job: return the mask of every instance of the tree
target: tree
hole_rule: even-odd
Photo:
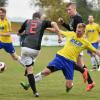
[[[69,19],[67,14],[65,10],[66,6],[65,8],[66,4],[66,2],[63,2],[63,0],[32,0],[33,3],[35,3],[35,5],[40,7],[42,10],[43,11],[45,12],[48,18],[52,20],[57,21],[58,17],[63,17],[65,21],[69,21],[67,20]],[[84,22],[88,22],[87,21],[88,14],[89,15],[91,14],[95,17],[96,21],[100,22],[99,18],[100,16],[100,11],[94,11],[91,9],[91,5],[89,5],[87,1],[89,0],[70,0],[76,2],[77,5],[77,9],[78,11],[82,16],[84,20]]]
[[[8,0],[0,0],[0,7],[2,7],[6,5]]]
[[[35,0],[37,1],[32,0],[33,2],[34,4],[35,2],[35,5],[40,7],[42,10],[43,11],[45,12],[48,18],[52,20],[57,21],[57,20],[59,17],[63,17],[65,20],[65,22],[68,17],[65,11],[65,9],[66,3],[62,1],[64,0],[49,0],[51,1],[45,0],[37,0],[39,1]]]
[[[78,11],[82,16],[85,22],[87,22],[88,15],[93,15],[95,19],[96,22],[100,22],[99,18],[100,16],[100,12],[99,14],[100,11],[99,10],[95,11],[97,10],[92,10],[91,7],[92,6],[87,3],[87,0],[76,0],[77,6],[78,10],[77,8]]]

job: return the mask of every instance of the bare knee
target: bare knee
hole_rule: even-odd
[[[42,75],[46,76],[50,74],[51,73],[50,69],[46,68],[42,71]]]

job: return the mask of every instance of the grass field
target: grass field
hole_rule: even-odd
[[[74,86],[72,90],[68,93],[66,93],[65,88],[65,80],[61,71],[55,73],[45,78],[41,82],[37,83],[37,88],[40,94],[40,96],[39,98],[35,98],[32,93],[31,89],[27,90],[28,91],[23,90],[23,88],[19,85],[20,81],[27,81],[27,79],[23,76],[24,72],[24,68],[19,64],[17,62],[13,61],[9,55],[10,54],[5,53],[4,50],[0,50],[0,61],[4,61],[6,63],[7,69],[4,73],[0,73],[0,100],[35,100],[100,100],[100,72],[90,72],[91,75],[96,83],[96,87],[91,91],[89,92],[85,92],[85,88],[87,84],[84,84],[83,81],[82,77],[80,73],[75,71],[74,78]],[[48,62],[52,60],[55,55],[56,51],[60,49],[60,47],[42,47],[41,53],[40,54],[35,64],[34,69],[34,73],[40,72],[48,63]],[[91,68],[90,61],[90,60],[89,56],[85,54],[85,60],[86,64],[89,66],[89,70]],[[20,54],[20,49],[21,48],[17,47],[15,48],[17,53]]]

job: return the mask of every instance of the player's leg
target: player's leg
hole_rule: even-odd
[[[3,47],[6,52],[9,53],[14,60],[19,60],[19,57],[16,53],[14,47],[12,43],[3,43]]]
[[[35,75],[35,81],[37,82],[43,79],[43,77],[48,75],[53,72],[60,70],[61,70],[61,57],[59,55],[55,55],[57,56],[48,64],[47,68],[46,68],[41,72]]]
[[[72,89],[73,85],[73,81],[74,71],[75,62],[72,61],[68,59],[64,60],[62,62],[62,71],[65,77],[66,81],[66,92],[68,92]]]
[[[32,90],[34,95],[37,97],[39,96],[39,95],[36,89],[35,81],[33,71],[32,64],[33,66],[33,59],[30,57],[26,57],[24,58],[23,59],[23,63],[25,67],[26,65],[27,76],[29,84]]]
[[[89,53],[91,57],[91,61],[93,68],[98,69],[99,72],[100,60],[99,62],[99,57],[93,53],[89,52],[87,53]],[[92,43],[93,47],[96,47],[94,48],[98,49],[98,42],[94,43]]]
[[[66,80],[66,92],[68,92],[72,89],[73,85],[73,80]]]
[[[37,92],[35,82],[33,71],[32,66],[34,63],[33,58],[34,60],[37,56],[39,52],[40,51],[32,49],[25,47],[24,46],[21,50],[21,62],[25,67],[26,65],[27,76],[29,84],[32,90],[36,97],[40,96],[39,95]]]
[[[83,79],[86,72],[86,69],[87,67],[84,64],[82,60],[83,60],[82,55],[81,56],[79,56],[78,60],[80,62],[82,61],[82,64],[79,64],[84,66],[80,66],[78,67],[78,65],[75,66],[76,67],[76,69],[80,69],[79,67],[81,67],[81,69],[84,68],[83,70],[84,70],[84,72],[82,72],[81,70],[77,70],[80,71],[83,74]],[[87,78],[87,82],[88,82],[88,84],[92,84],[93,83],[93,81],[90,75],[89,72],[86,74],[87,76],[86,78]],[[84,79],[85,81],[86,79]],[[77,67],[78,67],[78,68]]]

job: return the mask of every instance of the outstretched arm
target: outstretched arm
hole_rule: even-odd
[[[48,29],[48,31],[56,33],[56,32],[55,28],[46,28],[47,31]],[[57,34],[58,36],[58,43],[61,43],[62,41],[61,37],[63,37],[59,34]]]
[[[93,52],[100,57],[100,50],[97,50],[97,49]]]

